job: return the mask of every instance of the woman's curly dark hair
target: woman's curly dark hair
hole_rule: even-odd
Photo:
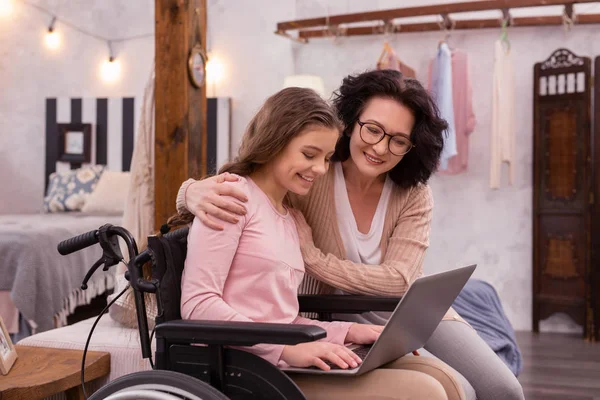
[[[344,78],[341,86],[333,95],[333,103],[344,126],[343,135],[338,142],[332,161],[346,161],[350,156],[350,137],[359,117],[368,101],[374,97],[390,98],[396,100],[413,112],[415,122],[410,138],[415,147],[405,155],[402,159],[389,173],[390,178],[401,187],[409,188],[421,183],[426,183],[432,174],[437,170],[443,146],[443,136],[448,126],[445,120],[440,117],[438,108],[432,98],[418,80],[404,77],[400,72],[393,70],[374,70],[355,75],[351,75]]]

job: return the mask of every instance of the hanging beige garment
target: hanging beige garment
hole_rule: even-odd
[[[154,69],[146,86],[142,102],[142,106],[137,135],[131,162],[131,180],[123,217],[123,227],[132,233],[140,250],[146,246],[147,236],[154,231],[154,150],[155,134],[154,117],[155,113],[154,98]]]
[[[493,75],[492,108],[491,147],[491,151],[490,188],[495,189],[500,187],[502,168],[503,163],[508,164],[508,181],[509,185],[513,185],[514,173],[515,141],[515,123],[514,92],[515,88],[514,71],[513,63],[510,51],[506,51],[501,41],[497,40],[495,43],[495,59]]]
[[[396,70],[402,73],[404,77],[416,78],[416,74],[414,69],[409,66],[401,61],[394,51],[387,42],[386,42],[382,53],[377,63],[377,69],[391,69]]]
[[[133,235],[140,252],[147,247],[147,236],[154,233],[154,212],[155,208],[154,199],[155,188],[154,183],[155,102],[155,77],[153,68],[150,78],[145,87],[141,108],[141,112],[131,164],[131,176],[130,185],[124,211],[122,226]],[[116,321],[128,327],[135,327],[137,322],[131,289],[110,308],[110,316]],[[109,297],[109,301],[126,287],[128,282],[124,277],[125,265],[121,262],[115,269],[115,293]],[[154,296],[146,295],[146,305],[148,310],[155,310]],[[154,324],[154,313],[150,313],[148,317],[150,326]],[[123,244],[121,248],[126,260],[128,260],[126,248]]]

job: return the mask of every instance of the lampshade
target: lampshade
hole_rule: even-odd
[[[325,96],[325,90],[323,81],[321,77],[314,75],[292,75],[286,77],[284,81],[284,88],[289,87],[298,87],[309,88],[314,90],[323,97]]]

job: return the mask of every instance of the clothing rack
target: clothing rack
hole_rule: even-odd
[[[524,27],[529,26],[548,26],[582,24],[595,24],[600,23],[600,14],[585,14],[575,15],[573,5],[577,3],[591,3],[599,0],[486,0],[471,2],[470,1],[445,4],[412,7],[357,13],[336,15],[283,22],[278,23],[275,33],[302,43],[307,43],[310,38],[389,34],[412,32],[464,30],[502,27],[503,22],[506,26]],[[565,7],[562,16],[511,17],[510,9],[546,6],[561,6]],[[469,12],[489,11],[498,10],[502,12],[502,18],[494,19],[483,19],[463,20],[451,19],[450,14]],[[402,24],[392,22],[398,18],[416,17],[419,16],[440,16],[442,21]],[[361,26],[347,26],[354,23],[361,23]],[[293,35],[289,31],[298,31],[297,35]],[[373,24],[364,25],[369,22]]]

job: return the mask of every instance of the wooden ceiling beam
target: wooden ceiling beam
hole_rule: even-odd
[[[336,15],[325,17],[312,18],[292,21],[281,22],[277,24],[277,32],[281,33],[290,30],[295,30],[318,27],[331,26],[361,22],[378,21],[388,21],[393,19],[419,16],[440,15],[456,13],[509,9],[514,8],[524,8],[541,6],[564,5],[571,5],[577,3],[585,3],[594,2],[598,0],[485,0],[481,1],[469,1],[445,4],[411,7],[367,12]]]
[[[511,17],[511,27],[552,26],[558,26],[564,23],[562,16],[534,16],[530,17]],[[482,19],[480,20],[452,20],[453,30],[465,30],[491,28],[497,28],[501,27],[501,20],[497,19]],[[440,24],[435,22],[424,22],[426,23],[398,24],[394,24],[392,32],[399,33],[435,31],[440,31]],[[348,36],[377,35],[385,33],[382,25],[373,25],[375,26],[352,27],[340,30],[340,36]],[[306,40],[311,38],[326,37],[332,36],[331,31],[327,29],[315,29],[311,30],[303,30],[298,33],[301,40]],[[577,25],[586,24],[596,24],[600,23],[600,14],[582,14],[577,16]]]

